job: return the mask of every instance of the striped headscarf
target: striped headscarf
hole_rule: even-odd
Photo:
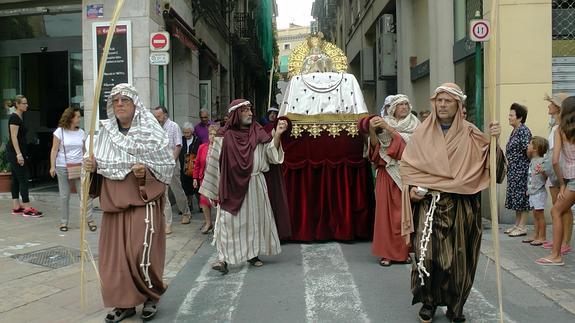
[[[168,137],[164,130],[149,110],[145,108],[140,99],[135,88],[131,84],[121,83],[113,88],[107,100],[107,114],[109,119],[100,121],[101,126],[95,147],[94,154],[98,167],[98,173],[111,180],[123,180],[131,171],[132,165],[139,163],[145,165],[155,176],[159,181],[168,184],[171,180],[175,162],[168,146]],[[126,135],[120,133],[118,122],[114,113],[113,98],[118,95],[130,97],[135,105],[135,112],[131,126]]]

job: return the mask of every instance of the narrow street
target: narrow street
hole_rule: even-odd
[[[343,244],[339,243],[287,244],[282,246],[282,254],[276,257],[262,259],[267,264],[260,268],[250,267],[246,265],[231,267],[229,275],[223,276],[209,268],[214,259],[215,249],[205,242],[198,252],[173,281],[162,302],[157,321],[162,322],[387,322],[418,322],[417,315],[419,305],[410,306],[411,300],[409,277],[410,265],[394,265],[388,268],[377,266],[377,258],[370,256],[370,243]],[[570,322],[575,316],[503,269],[505,322]],[[474,287],[464,311],[468,322],[498,322],[498,311],[494,264],[482,255],[478,268]],[[434,322],[448,322],[444,315],[445,308],[438,308]]]

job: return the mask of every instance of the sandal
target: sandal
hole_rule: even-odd
[[[108,313],[106,317],[105,318],[105,322],[110,323],[112,323],[119,322],[136,314],[135,308],[121,309],[123,308],[115,308],[115,309]]]
[[[465,315],[461,314],[461,316],[456,316],[454,312],[448,307],[448,308],[445,314],[447,319],[451,322],[465,322],[466,320]]]
[[[143,308],[142,309],[141,318],[144,320],[149,320],[153,318],[156,314],[158,310],[157,309],[157,305],[154,301],[150,300],[147,300],[144,304]]]
[[[510,227],[503,231],[504,233],[505,234],[509,234],[517,228],[517,227],[515,224],[514,226]]]
[[[517,228],[508,234],[509,237],[515,237],[526,236],[527,234],[527,229],[525,228],[519,228],[519,227]]]
[[[214,227],[213,228],[213,223],[212,225],[211,223],[207,226],[204,225],[201,230],[202,235],[203,234],[207,234],[213,231]]]
[[[386,258],[381,258],[381,260],[379,262],[380,265],[386,267],[391,266],[391,260],[390,260]]]
[[[63,224],[61,224],[59,228],[59,230],[63,232],[67,232],[68,230],[68,229],[67,225]]]
[[[436,307],[431,305],[424,304],[420,310],[418,315],[421,322],[424,323],[431,323],[434,315],[435,315]]]
[[[529,243],[531,244],[529,245],[534,246],[540,246],[544,244],[544,242],[543,241],[535,240]]]
[[[224,275],[228,273],[228,269],[227,264],[225,261],[218,261],[212,265],[212,269],[219,271],[222,275]]]
[[[89,221],[88,220],[87,224],[89,228],[89,230],[93,232],[97,230],[97,226],[93,220]]]
[[[254,257],[254,258],[248,260],[248,264],[249,263],[255,267],[260,267],[264,265],[264,264],[258,257]]]

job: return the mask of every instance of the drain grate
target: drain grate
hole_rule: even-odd
[[[10,257],[23,262],[26,262],[55,269],[67,266],[79,262],[80,258],[80,250],[69,248],[61,246],[57,246],[49,248],[35,251],[23,254],[17,254]]]

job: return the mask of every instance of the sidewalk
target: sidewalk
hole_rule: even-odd
[[[11,215],[11,202],[9,194],[0,194],[0,300],[0,322],[102,322],[108,310],[103,307],[99,286],[93,265],[89,262],[85,264],[87,281],[86,288],[86,308],[82,311],[80,300],[80,263],[78,254],[79,246],[79,203],[75,195],[71,200],[71,221],[68,232],[58,231],[59,217],[59,197],[57,192],[32,193],[31,197],[32,205],[44,212],[44,217],[37,219]],[[203,221],[200,213],[193,214],[191,225],[179,225],[180,217],[175,213],[172,234],[167,236],[166,265],[163,279],[169,284],[191,257],[208,237],[199,233]],[[95,257],[97,260],[99,229],[95,233],[86,229],[86,238]],[[13,258],[35,251],[43,251],[27,258],[43,265],[35,264]],[[98,208],[94,214],[96,222],[100,224],[101,212]],[[138,315],[124,322],[141,322]]]
[[[575,314],[575,253],[572,252],[563,256],[565,266],[544,266],[534,263],[537,259],[549,255],[551,251],[540,247],[536,247],[520,242],[528,237],[532,236],[533,226],[528,226],[529,231],[527,236],[511,238],[502,232],[511,225],[501,225],[499,232],[501,267],[550,299],[571,313]],[[485,229],[483,233],[483,237],[481,253],[494,261],[494,251],[491,229]],[[551,224],[547,223],[547,236],[548,240],[552,240]],[[480,277],[484,269],[478,267],[476,277]],[[503,293],[505,293],[505,281],[502,281]],[[494,262],[489,264],[494,266]]]

